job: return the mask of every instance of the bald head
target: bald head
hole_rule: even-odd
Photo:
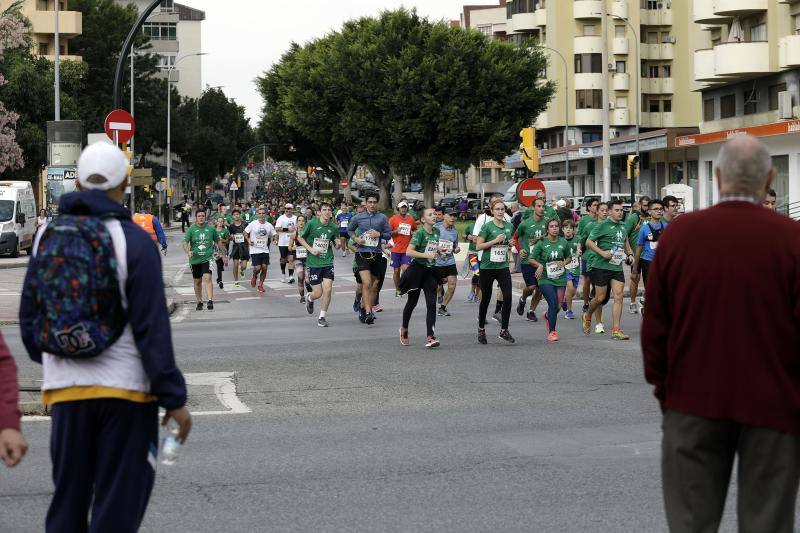
[[[719,153],[716,173],[721,194],[753,194],[762,199],[770,187],[775,174],[769,152],[763,144],[754,137],[744,135],[735,137],[724,144]]]

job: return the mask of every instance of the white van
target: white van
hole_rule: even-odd
[[[545,188],[546,202],[549,204],[558,199],[569,199],[573,194],[571,185],[565,180],[547,180],[549,181],[541,181]],[[508,187],[504,195],[503,200],[507,207],[512,202],[518,202],[516,193],[518,182]]]
[[[26,250],[30,254],[36,230],[36,221],[37,217],[35,199],[32,184],[26,181],[0,181],[0,254],[9,254],[13,257],[18,257],[21,250]]]

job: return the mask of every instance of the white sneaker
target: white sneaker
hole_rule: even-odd
[[[632,314],[638,314],[639,310],[639,307],[637,303],[631,303],[629,307],[631,315]]]
[[[602,323],[597,323],[596,327],[595,328],[595,333],[598,334],[603,334],[605,333],[604,326]]]
[[[287,278],[284,274],[281,279],[283,283],[287,283]]]

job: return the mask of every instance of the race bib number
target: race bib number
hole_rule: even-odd
[[[340,222],[340,228],[347,228],[349,224],[349,221],[346,219],[342,219]]]
[[[428,241],[426,245],[425,252],[426,253],[437,252],[439,248],[438,242],[434,241]]]
[[[564,275],[566,269],[558,263],[560,262],[547,262],[546,265],[546,273],[548,279],[557,279]]]
[[[612,250],[612,256],[609,262],[612,265],[617,266],[621,265],[625,258],[625,254],[622,249]]]
[[[571,261],[568,266],[568,269],[573,270],[578,269],[579,267],[579,259],[577,255],[577,253],[574,253],[572,257]]]
[[[502,263],[507,261],[508,246],[502,245],[491,246],[490,253],[490,262],[497,263]]]
[[[295,257],[299,259],[306,259],[307,257],[308,252],[306,248],[304,247],[297,247],[295,251]]]
[[[255,238],[253,241],[253,246],[259,248],[264,248],[264,249],[268,248],[268,239],[266,238]]]
[[[448,240],[440,240],[438,245],[443,254],[448,255],[452,254],[453,248],[453,242]]]
[[[330,241],[327,239],[315,238],[313,242],[313,247],[319,250],[321,254],[327,254]]]
[[[407,236],[411,234],[411,225],[409,224],[399,224],[398,229],[398,234]]]
[[[654,251],[655,250],[657,249],[658,242],[656,241],[649,241],[650,247],[650,249]]]
[[[233,241],[238,244],[240,243],[244,243],[244,235],[239,233],[240,234],[234,234],[233,237]]]
[[[364,246],[371,247],[377,247],[379,244],[379,237],[372,237],[364,235]]]

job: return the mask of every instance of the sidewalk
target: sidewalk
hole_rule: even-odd
[[[27,267],[28,261],[28,257],[29,256],[25,255],[18,258],[0,257],[0,269],[4,269],[23,268]]]

